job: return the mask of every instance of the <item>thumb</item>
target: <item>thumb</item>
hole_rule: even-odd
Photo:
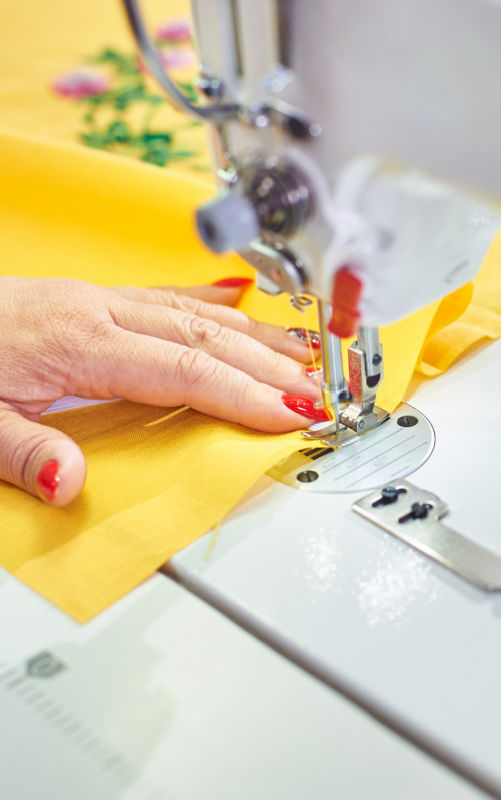
[[[27,419],[6,403],[0,403],[0,479],[15,485],[40,498],[50,505],[59,507],[65,505],[78,496],[85,482],[86,466],[84,456],[77,444],[60,431]]]

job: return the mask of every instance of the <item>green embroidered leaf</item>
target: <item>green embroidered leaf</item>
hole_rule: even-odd
[[[195,156],[196,152],[195,151],[185,150],[178,150],[176,151],[171,151],[170,155],[172,159],[181,159]]]
[[[110,123],[106,132],[107,142],[112,143],[116,142],[119,143],[124,143],[128,142],[133,138],[129,127],[124,121],[115,121]]]
[[[99,149],[105,149],[108,143],[107,137],[106,133],[95,131],[91,131],[93,132],[81,134],[81,139],[86,146]]]
[[[115,91],[113,105],[118,110],[125,110],[131,103],[139,101],[144,101],[147,96],[147,93],[144,84],[140,83],[134,85],[130,85]]]
[[[88,95],[79,99],[78,102],[85,104],[95,107],[106,104],[111,100],[113,96],[113,92],[109,91],[98,95]]]
[[[152,105],[158,105],[163,104],[167,102],[165,98],[163,96],[155,94],[146,94],[148,95],[144,95],[143,99]]]
[[[112,88],[103,93],[79,98],[82,110],[82,121],[87,129],[79,135],[80,140],[88,147],[139,157],[144,161],[163,168],[172,161],[183,159],[196,155],[194,151],[181,149],[173,150],[174,134],[169,131],[151,131],[150,127],[159,107],[167,103],[167,98],[153,89],[149,78],[142,73],[137,57],[132,54],[123,53],[108,46],[87,62],[105,66],[112,80]],[[142,103],[144,110],[143,119],[136,132],[129,122],[125,122],[123,112],[133,105]],[[191,82],[179,82],[179,87],[192,102],[198,101],[198,93]],[[101,130],[92,130],[100,118],[101,107],[106,109]],[[186,122],[185,127],[202,124],[197,121]]]
[[[137,139],[138,143],[145,145],[150,149],[157,144],[167,143],[168,145],[172,140],[172,134],[168,132],[158,132],[146,131],[140,135]]]
[[[160,145],[148,149],[140,158],[144,161],[159,166],[165,166],[170,159],[170,152],[168,146],[160,146]]]
[[[111,48],[105,48],[96,56],[88,60],[92,63],[104,63],[112,61],[112,62],[120,58],[120,54],[115,50]]]
[[[105,63],[116,69],[117,72],[121,74],[132,74],[139,73],[136,56],[121,53],[113,48],[106,48],[99,53],[96,57],[90,60],[91,63]]]
[[[192,83],[188,82],[179,82],[178,85],[185,95],[190,102],[196,102],[199,98],[198,92]]]

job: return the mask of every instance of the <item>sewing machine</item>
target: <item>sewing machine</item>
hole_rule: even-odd
[[[173,558],[164,571],[302,669],[301,680],[292,665],[277,666],[277,657],[159,575],[82,630],[7,576],[0,575],[10,654],[0,673],[4,698],[25,720],[22,742],[35,724],[42,761],[50,756],[43,733],[49,725],[61,732],[69,775],[54,775],[54,795],[122,797],[127,783],[130,797],[164,797],[166,771],[173,797],[205,796],[212,763],[232,737],[221,737],[219,721],[234,708],[236,692],[225,689],[235,675],[262,675],[259,689],[232,730],[240,737],[242,720],[273,749],[278,737],[288,738],[287,763],[268,770],[269,782],[241,786],[253,737],[242,745],[225,797],[270,796],[326,796],[332,787],[347,798],[357,778],[352,774],[336,786],[324,779],[332,764],[318,756],[319,744],[336,735],[356,749],[357,735],[365,737],[363,772],[372,742],[380,742],[381,728],[366,735],[364,724],[373,722],[326,687],[332,687],[402,737],[386,747],[373,745],[380,776],[358,796],[392,797],[390,762],[402,767],[402,782],[392,795],[421,797],[474,798],[479,792],[434,772],[429,783],[418,781],[431,767],[417,752],[414,773],[406,739],[495,797],[501,797],[498,720],[500,702],[499,597],[495,596],[498,556],[497,472],[499,413],[493,400],[501,389],[500,342],[452,368],[442,379],[419,387],[410,406],[388,419],[375,402],[384,366],[376,327],[460,286],[474,274],[500,222],[488,202],[447,182],[501,194],[498,164],[501,118],[494,104],[498,89],[501,4],[492,0],[313,2],[287,1],[193,2],[203,66],[199,82],[208,104],[195,111],[159,66],[134,2],[125,2],[149,67],[180,107],[209,121],[222,198],[199,212],[199,231],[214,250],[237,249],[258,268],[265,291],[288,291],[297,305],[318,298],[323,362],[323,402],[333,418],[324,426],[313,426],[302,462],[278,466],[260,481],[221,527]],[[249,709],[274,707],[281,722],[269,737]],[[184,752],[186,733],[199,730],[202,708],[205,734],[198,739],[197,771]],[[388,535],[408,512],[410,495],[425,515],[412,517],[407,536]],[[315,784],[297,766],[304,753],[302,742],[314,741],[307,755],[322,778]],[[349,355],[349,391],[344,377],[339,337],[357,333]],[[450,503],[454,548],[434,514],[445,511],[440,498]],[[329,709],[313,731],[308,711]],[[25,608],[21,627],[6,610]],[[414,497],[415,483],[435,493]],[[134,713],[132,725],[123,713],[124,702]],[[204,667],[185,674],[187,661]],[[213,655],[226,654],[226,669]],[[114,695],[117,680],[126,690]],[[299,746],[291,734],[300,727]],[[331,771],[342,772],[342,758]]]
[[[300,0],[258,0],[254,2],[194,0],[193,8],[201,66],[198,84],[208,103],[197,107],[184,98],[165,73],[146,31],[135,0],[124,0],[131,24],[149,69],[179,109],[207,122],[220,196],[197,213],[198,230],[203,240],[216,252],[237,251],[259,271],[258,286],[271,293],[289,292],[296,307],[309,302],[304,292],[317,298],[323,372],[322,395],[330,420],[306,435],[336,446],[383,423],[388,415],[374,404],[383,375],[383,357],[377,326],[394,321],[465,284],[475,275],[500,224],[500,217],[485,200],[457,186],[472,186],[476,192],[500,194],[501,182],[498,170],[501,115],[491,99],[497,95],[498,48],[501,12],[496,2],[461,1],[427,2],[385,0],[350,3],[317,0],[313,5]],[[357,335],[348,352],[349,380],[345,380],[340,339]]]

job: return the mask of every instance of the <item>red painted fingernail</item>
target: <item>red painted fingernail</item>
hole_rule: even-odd
[[[312,366],[305,369],[306,376],[313,380],[317,380],[323,378],[323,368],[320,366]]]
[[[318,333],[314,331],[308,330],[307,332],[305,328],[291,327],[287,327],[286,332],[290,335],[295,337],[301,341],[304,345],[308,346],[308,333],[310,339],[312,348],[316,350],[320,349],[321,345],[320,337]]]
[[[224,288],[246,288],[251,286],[254,282],[252,278],[244,277],[229,277],[217,281],[212,283],[213,286]]]
[[[317,421],[327,421],[331,419],[324,408],[316,408],[313,400],[307,397],[298,395],[286,395],[288,394],[282,396],[282,401],[287,408],[310,419]]]
[[[53,460],[48,460],[42,467],[38,475],[37,482],[38,489],[43,496],[48,500],[53,500],[59,486],[61,478],[59,472],[59,465],[57,461]]]

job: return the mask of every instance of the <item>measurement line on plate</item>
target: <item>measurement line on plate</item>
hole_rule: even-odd
[[[346,458],[336,463],[331,467],[327,467],[326,472],[329,472],[346,463],[352,458],[362,456],[369,450],[397,434],[403,433],[405,429],[401,428],[394,431],[381,439],[373,440],[372,444],[359,451],[357,450],[353,456],[353,450],[358,443],[353,444],[348,450],[352,454],[347,454]],[[347,452],[345,448],[342,453]]]
[[[373,462],[373,458],[372,457],[366,461],[362,463],[357,465],[340,476],[338,479],[342,480],[352,473],[352,472],[356,471]],[[398,441],[396,444],[380,453],[378,453],[377,457],[380,457],[390,452],[401,445]],[[410,439],[415,438],[413,434],[410,438]],[[358,482],[359,478],[354,482]]]
[[[389,466],[394,463],[407,456],[414,452],[421,447],[422,447],[428,443],[424,441],[405,453],[400,455],[392,461],[391,461],[384,465],[385,467]],[[362,478],[357,479],[357,480],[345,488],[349,489],[361,480],[365,480],[374,474],[380,471],[380,468],[379,468],[367,474],[367,475]]]

